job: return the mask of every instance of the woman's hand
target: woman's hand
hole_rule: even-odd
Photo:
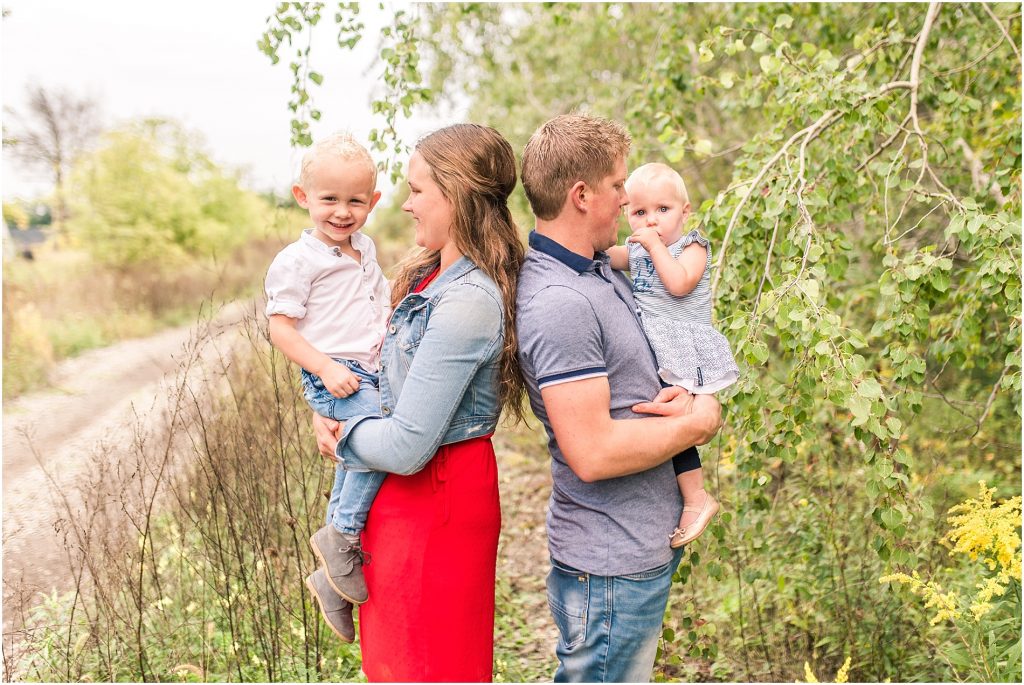
[[[340,461],[335,453],[337,445],[344,427],[345,423],[331,420],[314,413],[312,422],[317,441],[318,448],[322,456],[334,463],[338,463]]]

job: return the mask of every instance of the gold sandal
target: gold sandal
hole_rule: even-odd
[[[695,512],[699,514],[691,524],[682,528],[677,527],[670,536],[670,548],[676,548],[681,547],[697,538],[703,533],[710,521],[719,510],[719,504],[709,493],[705,493],[705,500],[701,507],[683,506],[683,512]]]

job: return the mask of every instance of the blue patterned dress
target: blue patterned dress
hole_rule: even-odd
[[[660,376],[668,383],[681,386],[696,394],[714,393],[736,382],[739,372],[727,339],[713,327],[709,270],[712,262],[711,248],[706,238],[694,229],[667,248],[673,258],[677,258],[684,248],[695,242],[705,247],[707,254],[705,269],[695,289],[682,297],[670,294],[663,284],[646,249],[638,243],[627,243],[633,290],[643,328],[657,358]]]

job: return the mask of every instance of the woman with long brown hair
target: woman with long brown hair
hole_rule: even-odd
[[[490,681],[492,672],[495,566],[500,517],[496,465],[490,439],[502,410],[521,419],[522,380],[517,363],[514,307],[517,276],[524,252],[506,202],[516,183],[515,157],[509,143],[493,128],[461,123],[429,134],[417,144],[408,166],[409,198],[402,207],[415,218],[416,243],[424,249],[400,265],[392,287],[392,314],[382,348],[380,373],[381,417],[357,417],[340,426],[314,416],[320,450],[350,470],[376,470],[389,472],[370,510],[361,546],[371,560],[364,568],[370,599],[359,608],[363,670],[372,681]]]

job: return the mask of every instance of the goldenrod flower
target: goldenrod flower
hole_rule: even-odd
[[[839,670],[836,675],[835,683],[848,683],[848,678],[849,671],[851,664],[851,657],[848,656]]]
[[[996,489],[988,487],[981,481],[979,498],[969,500],[950,508],[948,520],[952,528],[941,541],[951,546],[950,555],[962,554],[974,561],[981,560],[987,570],[996,573],[976,585],[978,591],[968,607],[975,624],[993,609],[992,600],[1004,594],[1013,581],[1021,582],[1021,541],[1019,531],[1021,524],[1021,497],[1014,497],[997,503],[991,498]],[[879,582],[905,584],[912,593],[926,600],[925,607],[936,610],[930,622],[934,625],[946,620],[955,620],[961,616],[960,606],[967,606],[954,592],[945,593],[935,581],[923,581],[915,571],[912,576],[898,572],[881,578]]]
[[[898,573],[884,576],[879,579],[879,583],[894,583],[906,585],[912,593],[926,600],[925,607],[936,609],[936,613],[930,620],[930,625],[935,625],[947,619],[954,620],[960,616],[958,608],[958,598],[955,592],[944,593],[940,585],[933,581],[923,582],[915,570],[913,576],[909,576],[903,573]]]
[[[952,528],[944,539],[953,544],[950,554],[965,554],[972,560],[982,559],[990,570],[999,572],[998,576],[1004,584],[1011,579],[1021,577],[1021,543],[1018,531],[1021,525],[1021,497],[1017,496],[995,504],[992,499],[995,488],[987,488],[985,481],[980,481],[980,498],[969,500],[950,508],[948,520]]]

